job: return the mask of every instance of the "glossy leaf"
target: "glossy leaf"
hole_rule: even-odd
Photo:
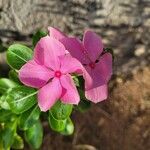
[[[10,70],[9,73],[9,78],[13,81],[17,83],[22,84],[19,79],[18,77],[18,73],[14,70]]]
[[[25,138],[26,140],[33,149],[39,149],[42,143],[43,137],[43,129],[40,121],[38,120],[32,127],[25,131]]]
[[[79,89],[78,90],[78,91],[80,95],[80,99],[81,99],[78,105],[74,107],[81,112],[84,112],[88,110],[91,106],[91,102],[86,99],[85,95],[83,90]]]
[[[14,149],[23,149],[24,147],[24,143],[22,137],[16,134],[14,135],[14,139],[11,147]]]
[[[72,76],[75,84],[78,88],[80,85],[79,80],[77,76]]]
[[[43,37],[47,35],[47,33],[41,30],[39,30],[33,35],[32,40],[33,46],[35,46],[39,40]]]
[[[8,103],[10,107],[11,111],[17,114],[20,114],[26,111],[32,107],[37,101],[37,95],[36,97],[37,91],[35,89],[23,86],[18,86],[20,87],[16,87],[12,89],[12,90],[8,92],[8,94],[6,98],[6,100]]]
[[[14,120],[12,119],[16,116],[13,114],[11,114],[13,113],[9,110],[0,109],[0,122],[4,122]]]
[[[31,127],[36,123],[40,116],[40,112],[41,112],[38,106],[37,105],[33,107],[27,111],[21,114],[20,118],[19,125],[21,129],[26,130]]]
[[[18,85],[18,84],[11,80],[6,78],[1,78],[0,81],[0,93],[3,94],[10,88],[12,88]]]
[[[74,125],[71,119],[69,117],[66,122],[65,129],[60,133],[64,135],[69,135],[73,134],[74,130]]]
[[[77,110],[81,111],[79,112],[84,112],[88,110],[91,106],[91,105],[90,101],[85,100],[81,100],[79,104],[76,106]]]
[[[31,59],[32,59],[33,51],[29,48],[23,45],[19,44],[15,44],[11,45],[8,49],[7,54],[7,61],[9,65],[13,68],[18,70],[26,63]]]
[[[51,113],[50,111],[49,114],[48,118],[49,124],[52,129],[53,130],[59,132],[64,130],[65,128],[66,123],[67,119],[63,120],[59,120],[55,119]]]
[[[58,120],[63,120],[69,117],[72,111],[72,105],[68,104],[64,104],[60,101],[57,101],[54,106],[50,109],[50,111],[54,118]]]
[[[0,127],[0,150],[3,150],[3,144],[2,137],[2,133],[1,124]]]
[[[6,149],[10,148],[13,143],[16,129],[16,122],[11,123],[7,124],[3,130],[2,135],[2,136],[3,145],[4,149],[8,150]]]
[[[8,102],[6,101],[7,93],[7,92],[1,96],[0,99],[0,107],[4,109],[10,110],[10,108]]]

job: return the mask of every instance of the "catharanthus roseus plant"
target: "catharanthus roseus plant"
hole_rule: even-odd
[[[57,29],[50,27],[48,33],[39,30],[33,37],[33,47],[30,48],[20,44],[14,44],[9,47],[7,53],[7,61],[11,68],[9,74],[9,78],[1,78],[0,83],[0,149],[7,150],[11,148],[18,149],[23,149],[24,145],[22,137],[28,142],[32,149],[37,149],[41,147],[43,136],[43,129],[41,121],[48,121],[50,128],[64,135],[69,135],[73,133],[74,129],[73,123],[70,117],[73,110],[84,112],[89,107],[91,102],[96,103],[106,99],[108,95],[108,81],[110,80],[112,73],[112,55],[103,46],[101,38],[95,33],[89,30],[85,32],[82,41],[75,37],[69,37]]]

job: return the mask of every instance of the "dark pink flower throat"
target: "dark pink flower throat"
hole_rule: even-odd
[[[55,77],[60,78],[62,74],[60,71],[55,71]]]
[[[93,69],[95,68],[95,64],[96,63],[92,62],[88,65]]]

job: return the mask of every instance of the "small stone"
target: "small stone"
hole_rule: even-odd
[[[134,53],[136,57],[137,56],[140,56],[144,54],[145,52],[145,46],[143,45],[139,45],[141,46],[138,46]]]

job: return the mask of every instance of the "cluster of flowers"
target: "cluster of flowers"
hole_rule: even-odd
[[[38,104],[42,112],[50,109],[59,98],[63,103],[72,104],[78,104],[80,100],[80,97],[71,75],[74,74],[78,75],[83,76],[85,83],[85,97],[89,100],[95,103],[99,102],[107,98],[108,92],[108,86],[107,84],[112,74],[112,54],[103,52],[103,46],[101,38],[93,32],[89,30],[85,31],[82,41],[75,37],[69,37],[57,29],[56,28],[48,27],[49,34],[41,39],[35,46],[33,59],[27,62],[19,71],[19,77],[22,83],[28,86],[39,89],[38,92]]]

